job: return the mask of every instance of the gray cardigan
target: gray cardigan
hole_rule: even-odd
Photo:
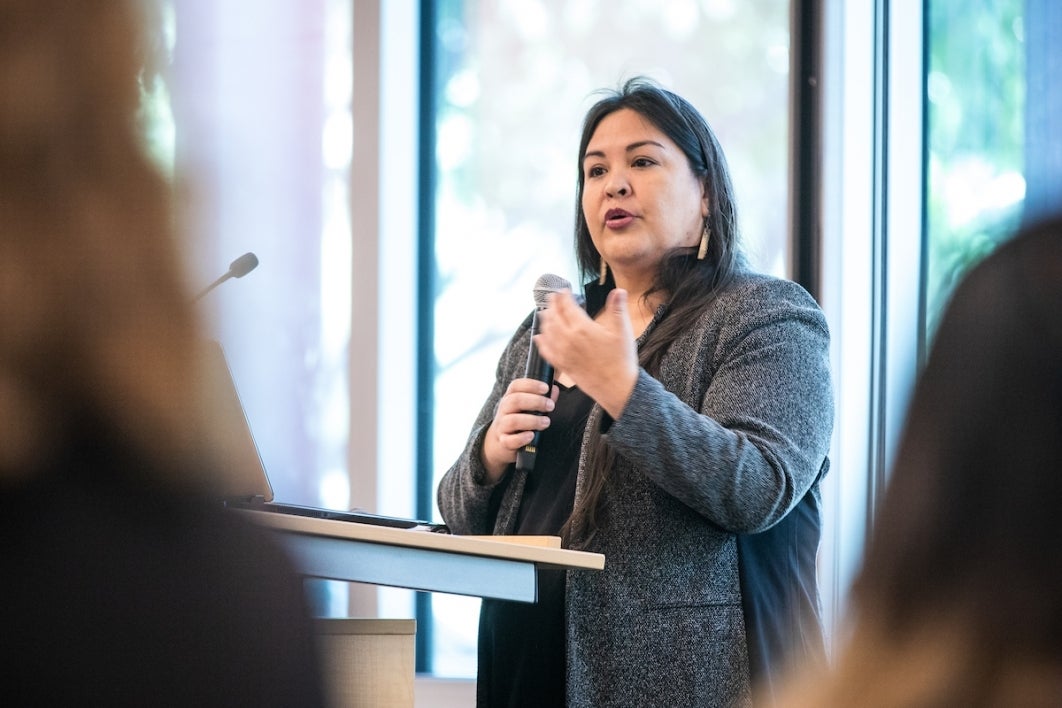
[[[821,310],[807,292],[791,281],[741,273],[664,355],[657,379],[642,370],[622,417],[612,422],[598,405],[591,411],[586,430],[606,425],[608,443],[618,453],[605,508],[589,550],[605,554],[604,571],[569,571],[567,580],[568,702],[570,706],[725,706],[749,703],[750,677],[737,538],[774,527],[805,498],[817,497],[820,470],[825,469],[833,418],[827,327]],[[449,528],[457,534],[512,533],[525,479],[513,469],[493,527],[489,528],[488,503],[494,486],[485,485],[480,453],[484,433],[510,380],[524,375],[530,333],[528,320],[519,328],[500,358],[494,387],[477,418],[464,452],[439,483],[438,505]],[[583,492],[587,447],[583,442],[576,496]],[[817,520],[813,539],[803,533],[801,543],[818,545]],[[781,549],[791,556],[802,549]]]

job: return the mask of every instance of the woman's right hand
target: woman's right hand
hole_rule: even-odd
[[[550,391],[545,383],[531,378],[519,378],[513,380],[498,403],[494,418],[485,435],[481,456],[487,472],[485,482],[492,484],[500,480],[508,466],[515,462],[517,451],[532,441],[535,432],[543,430],[551,424],[548,415],[554,408],[559,389],[554,385]]]

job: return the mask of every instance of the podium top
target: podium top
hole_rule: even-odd
[[[233,510],[233,512],[247,515],[256,522],[277,530],[292,533],[448,553],[533,563],[538,568],[603,570],[605,559],[602,554],[564,549],[541,543],[522,543],[512,537],[498,537],[497,541],[487,536],[463,536],[416,529],[405,529],[326,519],[321,519],[260,511]]]

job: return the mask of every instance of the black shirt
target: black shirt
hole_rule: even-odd
[[[483,708],[546,708],[565,705],[566,653],[564,606],[565,590],[565,570],[539,570],[538,603],[529,603],[484,599],[481,606],[478,647],[477,705]],[[525,535],[557,535],[572,512],[582,435],[593,401],[578,389],[561,387],[556,407],[551,416],[551,425],[541,435],[535,467],[527,476],[516,524],[515,533]]]

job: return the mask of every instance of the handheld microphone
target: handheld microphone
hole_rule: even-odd
[[[198,294],[194,299],[196,302],[223,282],[231,278],[241,278],[258,266],[259,262],[257,256],[252,252],[248,252],[237,258],[231,263],[228,271],[217,279]]]
[[[548,297],[551,293],[571,288],[570,282],[559,276],[547,273],[540,276],[536,282],[533,291],[536,308],[532,322],[531,333],[532,337],[539,333],[538,312],[546,308]],[[548,387],[546,396],[551,395],[554,379],[554,367],[547,361],[541,357],[532,339],[529,350],[525,377],[544,382]],[[532,441],[516,452],[516,469],[529,471],[534,468],[542,431],[535,431]],[[535,415],[544,415],[542,412]]]

